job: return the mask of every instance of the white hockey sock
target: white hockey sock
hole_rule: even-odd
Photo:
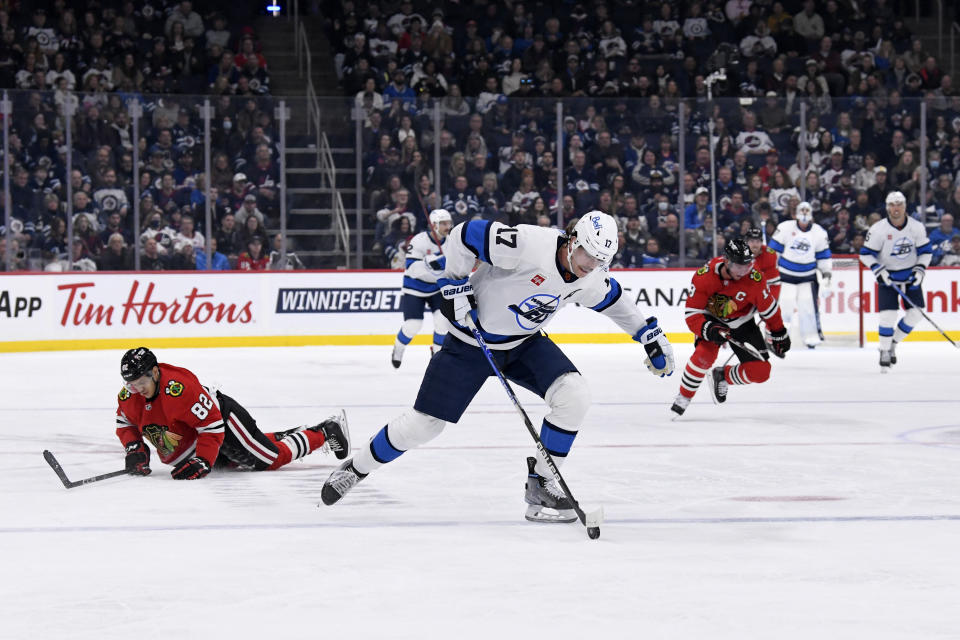
[[[291,460],[296,460],[304,457],[311,452],[310,444],[306,435],[302,432],[297,432],[286,436],[278,442],[284,445],[291,451]]]

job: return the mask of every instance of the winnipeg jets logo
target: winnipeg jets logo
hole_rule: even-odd
[[[913,250],[914,246],[910,239],[905,237],[900,237],[894,243],[891,252],[891,256],[902,256],[910,254]]]
[[[508,308],[516,314],[518,326],[525,330],[531,330],[535,329],[546,321],[550,314],[558,310],[559,306],[559,296],[536,294],[529,297],[517,305],[509,305]]]
[[[799,253],[805,253],[809,251],[811,247],[810,242],[805,238],[801,237],[793,242],[790,248],[795,251]]]

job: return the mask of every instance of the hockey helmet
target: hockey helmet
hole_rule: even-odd
[[[734,238],[727,243],[724,250],[725,257],[730,263],[742,265],[748,265],[752,264],[754,260],[754,256],[745,239],[741,238]]]
[[[572,230],[575,235],[568,244],[568,258],[573,252],[579,245],[591,257],[605,264],[609,264],[618,250],[619,245],[617,224],[613,217],[608,214],[595,210],[583,215]]]
[[[801,224],[806,225],[813,221],[812,208],[809,202],[804,201],[799,203],[796,209],[796,221]]]
[[[763,240],[763,235],[761,229],[757,227],[751,227],[746,233],[744,237],[748,240]]]
[[[885,202],[887,206],[892,205],[906,204],[906,200],[904,194],[899,191],[891,191],[886,197]]]
[[[157,366],[158,362],[154,354],[148,349],[143,346],[128,350],[123,356],[121,362],[121,376],[125,382],[130,382],[138,379],[146,375],[151,372],[153,367]]]
[[[431,227],[441,222],[445,221],[452,222],[452,217],[450,213],[445,209],[440,208],[433,211],[429,214],[429,220]]]

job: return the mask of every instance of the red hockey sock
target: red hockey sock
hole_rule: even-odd
[[[725,367],[725,378],[728,384],[740,385],[765,382],[769,378],[771,367],[769,363],[765,361],[759,360],[757,361],[750,361],[734,366],[729,366]]]
[[[274,470],[283,466],[294,460],[304,457],[322,446],[325,442],[325,437],[321,431],[304,430],[285,436],[277,441],[276,434],[266,434],[277,442],[278,454],[277,458],[267,470]]]

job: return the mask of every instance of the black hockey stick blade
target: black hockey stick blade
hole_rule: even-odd
[[[44,458],[67,489],[76,487],[106,479],[128,474],[127,469],[102,474],[76,481],[70,481],[66,475],[62,467],[56,459],[52,452],[44,449],[43,454]]]

